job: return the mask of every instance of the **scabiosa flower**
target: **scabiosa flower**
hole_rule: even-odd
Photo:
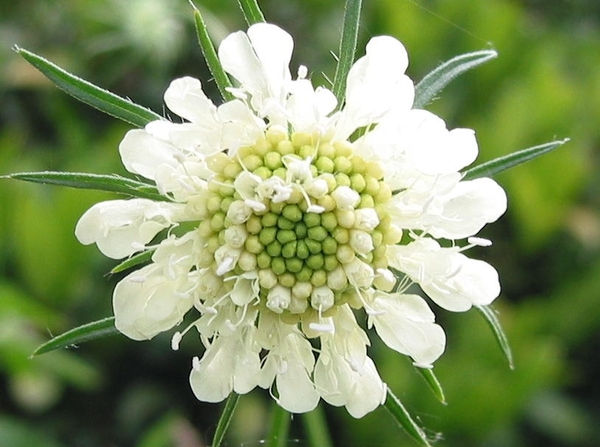
[[[478,150],[473,130],[448,128],[440,118],[425,110],[413,110],[414,85],[405,74],[409,59],[400,41],[386,36],[373,38],[348,74],[345,101],[340,109],[333,93],[324,87],[314,88],[303,66],[293,80],[289,68],[293,47],[292,37],[277,26],[262,23],[228,36],[219,46],[219,57],[225,70],[238,82],[234,99],[216,107],[203,92],[200,80],[188,77],[174,80],[165,93],[165,103],[183,122],[154,121],[141,130],[128,131],[119,148],[127,170],[154,182],[165,200],[132,199],[101,202],[86,212],[77,224],[76,235],[83,244],[96,243],[103,254],[116,259],[153,249],[152,263],[125,276],[116,286],[113,298],[116,328],[133,340],[144,340],[177,326],[190,310],[198,313],[193,324],[172,336],[174,350],[187,331],[197,332],[205,350],[194,360],[189,382],[198,399],[216,403],[233,392],[245,394],[257,386],[270,390],[277,403],[290,412],[312,411],[321,398],[333,405],[346,407],[353,417],[361,417],[385,401],[386,388],[366,350],[370,343],[365,329],[373,329],[387,346],[411,358],[416,366],[427,368],[445,351],[445,336],[426,300],[408,289],[415,283],[438,305],[453,312],[491,303],[501,292],[496,271],[487,263],[465,257],[464,250],[474,245],[488,245],[488,241],[472,237],[487,223],[495,221],[506,209],[505,192],[491,179],[463,181],[459,171],[475,160]],[[360,327],[356,315],[364,310],[367,328]],[[153,241],[163,229],[167,236],[159,242]]]

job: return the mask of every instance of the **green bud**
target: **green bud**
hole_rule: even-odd
[[[222,199],[220,203],[220,211],[221,211],[226,214],[229,208],[229,207],[234,200],[233,198],[234,197],[228,196]]]
[[[265,180],[271,177],[272,175],[272,170],[265,166],[260,166],[252,171],[252,173],[258,176],[262,179]]]
[[[284,128],[278,127],[270,127],[266,132],[266,137],[269,142],[273,145],[277,145],[280,141],[285,140],[287,140],[287,133]]]
[[[311,278],[313,273],[312,269],[305,265],[302,268],[297,274],[296,272],[296,277],[297,281],[310,281]]]
[[[306,265],[312,269],[317,270],[323,267],[324,263],[324,259],[322,255],[320,254],[312,254],[306,261]]]
[[[318,271],[314,271],[311,277],[310,281],[313,286],[318,287],[325,285],[327,281],[327,275],[325,271],[323,270],[316,270]]]
[[[374,208],[375,204],[375,202],[372,196],[367,194],[361,194],[361,197],[360,202],[358,208]]]
[[[350,179],[351,181],[351,185],[352,189],[353,189],[359,193],[363,192],[366,186],[366,182],[364,178],[361,174],[356,173],[351,175]]]
[[[307,227],[305,223],[303,222],[299,222],[295,224],[295,229],[294,227],[296,233],[297,239],[301,239],[307,236]]]
[[[326,212],[321,215],[321,226],[325,228],[329,232],[333,231],[337,227],[338,223],[334,213],[332,212]]]
[[[328,272],[332,271],[333,270],[338,266],[340,265],[335,254],[333,255],[326,255],[324,258],[324,269]]]
[[[303,259],[303,260],[308,258],[310,254],[307,244],[304,240],[299,240],[297,244],[296,251],[296,255],[299,259]]]
[[[222,212],[216,212],[212,217],[210,221],[210,226],[213,231],[217,232],[224,228],[225,216],[226,215]]]
[[[261,225],[264,227],[273,227],[277,225],[278,215],[272,212],[268,212],[261,217]]]
[[[313,213],[305,213],[303,217],[304,222],[308,228],[315,227],[319,225],[320,225],[321,217],[319,214]]]
[[[294,231],[290,230],[278,230],[277,232],[276,239],[282,244],[284,244],[293,240],[296,240],[296,235]]]
[[[243,170],[239,163],[231,161],[223,170],[223,175],[231,179],[235,179],[242,171]]]
[[[222,199],[220,195],[211,195],[206,202],[206,206],[207,210],[211,213],[217,212],[217,211],[221,210],[221,201]]]
[[[283,274],[278,278],[279,282],[282,286],[290,288],[293,287],[296,281],[295,275],[292,275],[294,274],[288,272]]]
[[[324,254],[327,255],[332,255],[336,253],[337,251],[338,245],[336,241],[333,237],[329,236],[323,241],[322,245],[322,249]]]
[[[298,241],[295,240],[285,243],[282,248],[281,255],[285,258],[293,258],[296,254],[297,242]]]
[[[301,271],[303,267],[303,263],[302,260],[296,258],[292,258],[290,259],[286,259],[285,261],[286,267],[288,271],[293,273],[297,273]]]
[[[311,145],[302,145],[298,150],[298,154],[300,158],[305,159],[309,157],[314,157],[316,152],[315,148]]]
[[[322,249],[322,246],[320,242],[310,239],[306,239],[304,240],[307,246],[310,253],[313,254],[317,254],[321,253]]]
[[[320,156],[314,163],[319,172],[324,173],[333,173],[335,168],[335,163],[330,159],[332,158]]]
[[[337,140],[333,145],[337,153],[337,155],[341,156],[345,156],[347,157],[353,154],[353,147],[351,143],[347,141],[343,140]]]
[[[262,229],[259,234],[259,239],[261,243],[265,246],[269,245],[271,243],[275,240],[277,232],[277,229],[274,227],[268,227]]]
[[[277,225],[279,229],[284,230],[290,230],[294,229],[294,223],[285,217],[283,216],[279,216],[278,218]]]
[[[321,226],[314,226],[316,227],[309,228],[308,231],[308,238],[312,240],[319,241],[319,242],[323,241],[327,238],[328,234],[327,230]]]
[[[282,246],[283,245],[276,240],[275,240],[266,247],[266,250],[269,256],[273,258],[281,255]]]
[[[365,175],[366,187],[364,191],[363,192],[372,196],[375,196],[379,191],[379,183],[377,179],[372,176],[368,175]]]
[[[262,138],[255,143],[252,149],[258,156],[263,157],[267,152],[271,150],[272,146],[271,142],[269,140]]]
[[[335,176],[337,186],[346,186],[350,187],[351,186],[351,182],[350,178],[347,174],[343,173],[336,173]]]
[[[210,236],[214,233],[211,227],[211,219],[203,219],[198,226],[197,230],[200,235],[200,236],[205,238]]]
[[[339,156],[334,159],[335,169],[338,172],[344,173],[345,174],[349,174],[352,170],[352,162],[347,158],[343,156]]]
[[[281,154],[273,151],[266,154],[264,161],[266,167],[272,170],[274,170],[283,166],[281,159]]]
[[[339,227],[334,230],[333,235],[334,239],[339,243],[337,244],[346,244],[349,242],[350,238],[350,234],[348,230],[349,229]]]
[[[339,262],[343,263],[344,264],[351,262],[355,257],[355,253],[353,249],[348,245],[343,245],[338,248],[336,255],[336,256]]]
[[[302,220],[303,216],[303,215],[298,206],[299,205],[291,204],[284,207],[282,213],[283,217],[292,222],[298,222]]]
[[[261,217],[252,214],[246,222],[246,227],[247,231],[251,234],[259,234],[262,229],[261,221]]]
[[[286,155],[293,154],[295,151],[294,147],[295,145],[291,142],[288,140],[282,140],[277,144],[277,148],[278,152],[282,155]]]
[[[286,267],[284,259],[280,257],[277,257],[271,260],[271,270],[277,275],[281,275],[286,272]]]
[[[260,269],[266,269],[270,267],[271,262],[271,258],[266,251],[261,251],[257,256],[257,264]]]
[[[242,158],[242,164],[246,167],[248,171],[253,171],[263,165],[263,161],[262,158],[255,154],[251,154],[246,156]]]
[[[280,167],[273,170],[273,175],[285,180],[287,175],[287,169],[283,167]]]
[[[250,235],[246,240],[244,245],[246,250],[251,253],[256,254],[260,253],[264,250],[264,246],[261,244],[257,235]]]

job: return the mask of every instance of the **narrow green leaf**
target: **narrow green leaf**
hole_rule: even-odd
[[[265,22],[265,18],[256,0],[238,0],[238,2],[248,26],[258,23]]]
[[[272,413],[268,436],[268,447],[287,447],[288,436],[291,419],[290,413],[275,403],[272,403]]]
[[[353,63],[357,44],[361,10],[362,0],[346,0],[342,32],[340,43],[339,57],[334,78],[332,90],[338,101],[338,109],[342,108],[345,93],[347,76]]]
[[[109,317],[104,319],[83,325],[68,331],[52,339],[38,347],[32,355],[32,357],[46,353],[54,350],[68,347],[89,341],[117,334],[119,333],[114,324],[115,317]]]
[[[235,393],[231,393],[228,398],[225,405],[224,409],[220,417],[216,428],[211,447],[220,447],[234,414],[235,409],[239,400],[239,395]]]
[[[537,146],[521,150],[492,160],[471,168],[464,172],[464,179],[470,180],[482,177],[490,177],[503,171],[533,159],[551,151],[561,146],[569,141],[569,139],[564,139],[550,142]]]
[[[333,447],[328,427],[328,426],[323,409],[320,405],[314,410],[302,415],[305,428],[306,436],[311,447]]]
[[[228,88],[233,87],[230,80],[223,68],[213,44],[208,33],[207,27],[199,10],[192,4],[194,11],[194,19],[197,35],[198,42],[209,69],[224,100],[229,101],[235,98]]]
[[[429,386],[435,396],[442,404],[446,404],[445,395],[441,384],[436,376],[433,371],[433,369],[416,367],[416,368],[419,373],[424,379]]]
[[[99,174],[47,171],[40,172],[29,172],[9,174],[0,178],[9,178],[36,183],[57,185],[83,189],[88,189],[112,192],[123,194],[140,198],[162,201],[170,201],[168,197],[161,195],[154,186],[135,180],[124,177],[114,174],[103,175]]]
[[[155,250],[148,250],[137,254],[122,262],[113,268],[109,273],[114,274],[122,272],[138,265],[150,261]]]
[[[43,74],[58,87],[78,100],[108,114],[138,127],[143,127],[149,122],[163,119],[161,116],[150,110],[134,103],[111,92],[103,89],[68,72],[49,61],[25,49],[14,47],[16,51],[26,60]]]
[[[415,99],[413,108],[421,108],[429,104],[440,91],[455,78],[467,71],[497,57],[498,53],[494,50],[483,50],[457,56],[443,63],[424,77],[417,85],[415,89]]]
[[[489,306],[478,306],[476,307],[490,327],[498,343],[506,358],[510,369],[514,369],[514,364],[512,352],[506,334],[505,334],[494,310]]]
[[[386,408],[391,414],[393,417],[406,432],[411,437],[422,446],[427,447],[432,447],[424,431],[413,419],[401,402],[392,392],[388,387],[387,392],[387,398],[384,404]]]

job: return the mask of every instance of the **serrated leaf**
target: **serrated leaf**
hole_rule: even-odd
[[[536,158],[557,148],[569,141],[568,137],[567,139],[554,141],[515,152],[478,165],[464,172],[464,180],[470,180],[482,177],[490,177],[503,171]]]
[[[429,104],[442,89],[454,79],[465,72],[497,57],[498,53],[494,50],[483,50],[457,56],[445,62],[429,73],[415,86],[415,98],[413,108],[421,108]]]
[[[47,184],[83,189],[88,189],[119,193],[140,198],[162,201],[170,201],[168,197],[161,195],[155,187],[146,183],[124,177],[114,174],[100,174],[48,171],[32,172],[15,173],[0,177],[1,178],[9,178],[36,183]]]
[[[503,330],[495,312],[490,306],[477,306],[477,309],[482,315],[490,327],[508,362],[510,369],[514,369],[513,355],[506,335]]]
[[[346,0],[340,45],[340,52],[333,83],[332,91],[338,102],[338,109],[342,107],[346,86],[347,77],[354,60],[358,37],[358,31],[360,24],[360,20],[362,0]]]
[[[154,252],[153,250],[149,250],[137,254],[122,262],[113,268],[109,273],[114,274],[119,273],[136,266],[143,263],[150,261]]]
[[[127,99],[121,97],[107,90],[101,88],[70,73],[42,57],[22,48],[14,47],[16,51],[25,59],[58,87],[78,100],[112,116],[138,127],[143,127],[150,122],[164,119],[160,115]]]
[[[423,429],[417,424],[398,398],[397,398],[388,387],[387,392],[387,397],[384,405],[393,417],[405,431],[406,433],[422,446],[427,447],[432,447]]]
[[[436,376],[433,371],[433,369],[416,367],[417,371],[421,375],[428,385],[435,396],[442,404],[446,404],[445,395],[441,384]]]
[[[209,69],[224,100],[228,101],[234,99],[234,95],[227,89],[232,88],[232,84],[219,59],[217,53],[208,33],[206,25],[199,10],[192,4],[194,8],[194,19],[198,42]]]
[[[246,21],[249,26],[256,23],[260,23],[266,21],[264,16],[256,0],[238,0],[238,3]]]
[[[110,317],[83,325],[68,331],[52,339],[38,347],[31,356],[37,356],[54,350],[68,347],[89,341],[117,334],[119,333],[114,324],[115,317]]]

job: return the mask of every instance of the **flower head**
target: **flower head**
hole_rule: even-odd
[[[194,359],[190,382],[195,395],[203,401],[222,401],[230,392],[246,393],[257,386],[269,389],[279,405],[292,412],[311,411],[321,398],[333,405],[344,406],[357,418],[377,408],[385,398],[385,386],[367,352],[370,339],[355,317],[355,312],[365,311],[369,328],[373,327],[384,343],[422,367],[429,367],[445,350],[445,335],[424,298],[406,291],[415,282],[438,305],[455,312],[490,303],[500,294],[497,274],[489,264],[465,257],[458,241],[475,235],[484,225],[497,219],[507,207],[503,190],[490,179],[463,181],[459,172],[478,155],[474,133],[467,129],[448,130],[443,120],[424,110],[412,110],[414,86],[404,72],[409,62],[403,45],[390,36],[374,37],[348,74],[345,102],[338,112],[334,95],[324,87],[314,88],[302,68],[300,77],[293,80],[289,68],[293,39],[277,26],[262,23],[228,36],[218,50],[224,68],[240,85],[234,89],[236,99],[217,106],[204,94],[200,81],[189,77],[174,80],[165,93],[165,102],[184,122],[155,121],[142,130],[129,131],[119,146],[124,165],[131,172],[154,182],[165,201],[136,200],[100,202],[83,215],[75,232],[82,243],[95,243],[105,255],[119,259],[143,250],[154,250],[150,264],[124,278],[115,288],[113,300],[117,329],[135,340],[148,339],[179,324],[188,311],[198,312],[196,322],[173,338],[174,349],[187,331],[196,331],[206,350]],[[147,245],[164,229],[170,236],[152,246]]]

